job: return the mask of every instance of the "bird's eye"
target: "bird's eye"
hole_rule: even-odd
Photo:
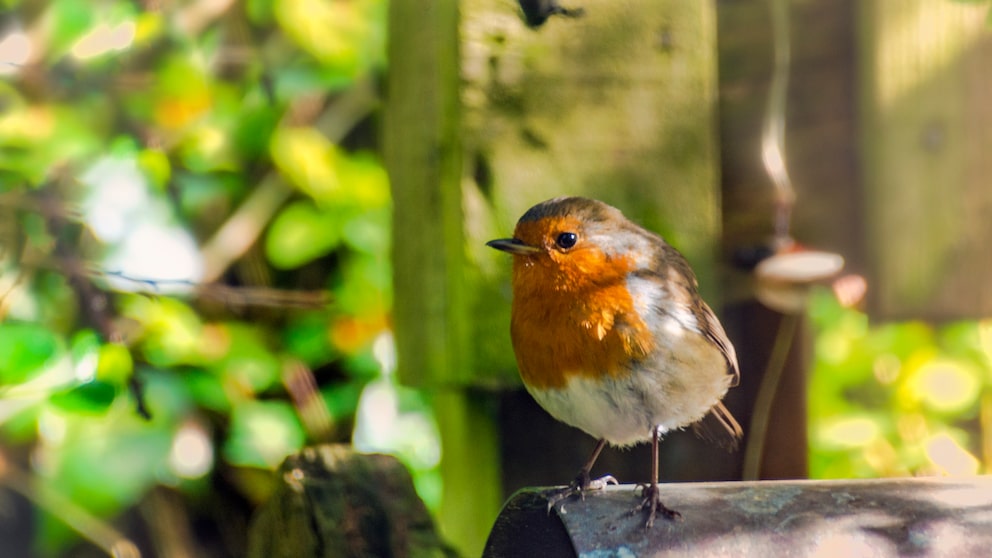
[[[572,248],[576,244],[577,240],[577,234],[569,232],[565,232],[558,235],[555,242],[558,247],[562,249],[567,249]]]

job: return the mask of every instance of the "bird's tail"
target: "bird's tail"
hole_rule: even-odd
[[[692,425],[692,430],[697,436],[729,451],[736,451],[743,436],[742,428],[722,402],[718,402],[702,419]]]

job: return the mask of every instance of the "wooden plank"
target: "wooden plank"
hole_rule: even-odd
[[[435,395],[433,405],[444,445],[441,465],[443,500],[438,520],[441,531],[453,544],[462,556],[478,556],[503,499],[499,455],[499,432],[485,394],[462,390],[443,390]]]
[[[440,426],[444,488],[438,520],[441,528],[463,555],[478,555],[484,540],[484,531],[498,510],[500,485],[498,461],[494,458],[498,444],[490,412],[465,389],[472,377],[468,288],[463,273],[466,268],[461,189],[462,163],[461,107],[459,76],[459,1],[395,0],[389,3],[389,68],[384,128],[384,151],[391,182],[393,202],[394,329],[398,355],[398,372],[402,382],[433,392],[435,416]]]
[[[390,25],[388,85],[385,112],[383,148],[390,177],[394,208],[393,221],[394,308],[396,341],[400,359],[399,377],[413,385],[450,385],[466,381],[470,372],[465,355],[469,329],[464,284],[460,275],[464,266],[461,197],[462,140],[460,126],[458,23],[458,1],[446,0],[426,4],[412,0],[390,2]]]
[[[663,503],[681,513],[682,520],[657,519],[652,529],[644,529],[644,515],[629,513],[639,500],[635,485],[610,486],[603,492],[590,493],[584,500],[571,499],[550,514],[536,513],[547,508],[547,499],[540,488],[519,491],[503,508],[483,556],[525,556],[531,542],[524,537],[529,533],[556,533],[563,527],[569,536],[555,548],[545,548],[541,556],[632,556],[645,557],[754,556],[796,557],[817,556],[916,556],[939,557],[986,556],[992,543],[992,477],[964,479],[895,479],[848,481],[780,481],[670,484],[661,486]]]
[[[870,272],[870,298],[874,312],[885,318],[924,317],[934,319],[976,318],[992,313],[992,220],[988,219],[992,205],[990,146],[992,142],[992,111],[987,103],[992,96],[992,37],[986,25],[987,4],[935,0],[874,0],[859,3],[860,101],[863,124],[862,150],[865,175]]]

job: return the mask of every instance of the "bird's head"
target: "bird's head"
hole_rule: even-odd
[[[516,295],[578,292],[586,288],[617,282],[649,255],[650,247],[641,229],[626,219],[618,209],[600,201],[579,197],[561,197],[545,201],[532,207],[519,219],[512,238],[491,240],[486,245],[514,255],[513,281],[514,291]]]

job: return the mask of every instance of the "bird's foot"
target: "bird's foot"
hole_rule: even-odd
[[[648,510],[648,517],[644,528],[652,528],[655,519],[659,514],[670,520],[681,520],[682,516],[679,512],[669,508],[662,503],[660,499],[660,491],[657,483],[653,483],[639,486],[642,490],[642,499],[639,505],[629,512],[632,516],[644,510]]]
[[[578,495],[580,499],[584,500],[586,492],[594,490],[601,490],[610,484],[619,484],[616,478],[611,475],[606,475],[596,479],[590,479],[588,472],[583,470],[577,476],[568,486],[551,491],[547,496],[548,500],[548,513],[560,502],[574,495]]]

